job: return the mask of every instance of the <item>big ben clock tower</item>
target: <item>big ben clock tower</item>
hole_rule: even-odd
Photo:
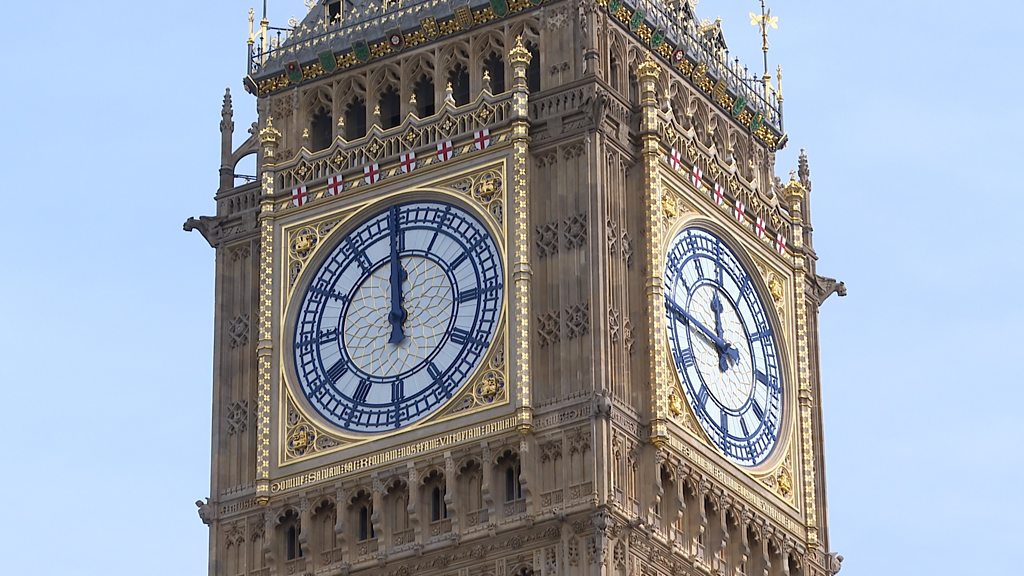
[[[242,145],[233,144],[232,98],[226,94],[222,111],[222,152],[216,216],[188,220],[217,251],[211,490],[199,513],[210,529],[210,575],[360,574],[474,576],[684,574],[832,576],[840,568],[828,542],[817,342],[817,307],[843,284],[816,274],[809,208],[811,184],[805,155],[787,183],[775,178],[775,152],[785,144],[779,90],[729,63],[719,24],[698,21],[688,0],[657,3],[635,0],[500,0],[381,2],[321,0],[279,40],[267,21],[251,22],[246,90],[256,98],[259,119]],[[236,164],[254,154],[257,174],[236,176]]]

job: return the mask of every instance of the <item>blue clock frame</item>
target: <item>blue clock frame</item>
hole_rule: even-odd
[[[504,272],[497,243],[487,227],[467,209],[444,201],[412,201],[379,208],[344,233],[309,277],[292,318],[294,323],[293,360],[299,388],[310,406],[331,425],[350,433],[371,434],[396,430],[425,419],[453,397],[478,368],[497,334],[504,296]]]
[[[782,429],[785,404],[785,388],[775,330],[752,277],[726,242],[708,228],[691,226],[678,233],[670,242],[664,275],[666,316],[672,359],[688,402],[701,426],[715,446],[729,459],[742,466],[756,467],[767,461],[777,446]]]

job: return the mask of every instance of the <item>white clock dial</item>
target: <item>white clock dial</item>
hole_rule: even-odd
[[[701,228],[689,228],[679,233],[670,243],[665,272],[666,310],[669,340],[676,369],[686,397],[701,426],[715,445],[732,461],[745,466],[756,466],[767,460],[777,445],[783,418],[784,390],[774,331],[752,278],[729,247],[713,233]]]
[[[427,417],[455,395],[479,365],[495,336],[503,298],[503,270],[495,241],[483,224],[463,208],[440,202],[417,202],[393,206],[369,217],[344,236],[311,277],[295,316],[294,361],[301,390],[312,408],[333,425],[352,432],[369,433],[397,429]]]

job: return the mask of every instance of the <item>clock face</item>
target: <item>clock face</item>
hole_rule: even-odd
[[[729,247],[712,232],[699,228],[689,228],[679,233],[670,243],[665,270],[666,313],[670,344],[675,365],[687,399],[702,427],[718,448],[732,461],[745,466],[758,466],[769,457],[777,443],[782,422],[784,391],[774,331],[750,275]]]
[[[483,224],[467,211],[448,203],[423,201],[396,205],[375,213],[342,237],[310,280],[295,317],[294,357],[299,385],[310,405],[330,423],[351,432],[371,433],[397,429],[423,419],[451,398],[478,366],[495,336],[503,299],[503,271],[495,241]]]

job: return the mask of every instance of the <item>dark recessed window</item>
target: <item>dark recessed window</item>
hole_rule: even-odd
[[[414,93],[416,100],[416,114],[421,118],[433,115],[436,111],[435,104],[435,87],[432,79],[424,74],[420,78],[414,85]]]
[[[463,105],[469,103],[469,76],[468,71],[463,65],[459,64],[449,73],[449,83],[451,84],[454,99],[457,105]]]
[[[400,96],[397,90],[390,86],[385,89],[380,98],[380,115],[382,127],[386,129],[396,126],[401,123],[401,110]]]
[[[484,62],[484,67],[490,77],[490,83],[491,93],[498,94],[505,91],[505,69],[504,62],[501,56],[495,52],[491,52],[489,56]]]
[[[365,103],[362,99],[357,97],[352,100],[347,106],[345,112],[345,139],[350,140],[362,137],[366,134],[366,108]]]
[[[313,151],[317,151],[322,150],[330,146],[332,139],[332,120],[328,110],[321,108],[314,115],[311,122],[310,139],[310,144]]]

